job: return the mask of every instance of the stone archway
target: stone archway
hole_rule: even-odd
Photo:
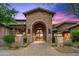
[[[32,35],[33,41],[46,41],[46,26],[43,22],[39,21],[35,22],[32,26]]]

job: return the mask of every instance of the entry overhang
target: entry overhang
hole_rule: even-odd
[[[53,15],[52,16],[53,18],[54,14],[57,14],[54,12],[50,11],[50,10],[38,7],[38,8],[33,9],[28,11],[23,12],[23,13],[25,16],[26,18],[26,15],[30,14],[37,11],[42,11],[46,12]]]

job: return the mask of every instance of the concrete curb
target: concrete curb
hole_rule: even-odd
[[[71,48],[77,50],[79,50],[78,48],[70,47]]]

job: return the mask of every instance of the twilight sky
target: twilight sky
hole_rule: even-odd
[[[65,21],[78,21],[78,19],[74,16],[76,15],[74,15],[70,12],[70,8],[68,4],[69,3],[54,3],[50,4],[44,3],[10,3],[11,7],[15,8],[18,12],[19,10],[18,14],[14,17],[17,19],[25,19],[24,15],[22,14],[25,10],[26,11],[39,7],[44,8],[50,10],[57,13],[55,15],[53,18],[54,20],[54,23],[57,23]]]

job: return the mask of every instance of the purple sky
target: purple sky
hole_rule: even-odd
[[[23,14],[21,14],[25,11],[26,11],[39,7],[45,8],[50,10],[50,8],[46,5],[35,3],[36,4],[32,3],[12,3],[14,4],[9,4],[18,11],[20,12],[16,15],[15,19],[16,18],[23,19],[25,18]]]
[[[55,22],[68,21],[72,21],[76,20],[75,16],[73,14],[69,12],[68,8],[70,8],[67,3],[65,3],[61,4],[63,3],[59,4],[60,3],[56,4],[57,3],[52,4],[48,4],[34,3],[10,3],[10,5],[18,11],[19,11],[18,14],[14,17],[17,19],[25,19],[24,15],[23,14],[24,11],[26,11],[39,7],[44,8],[50,10],[54,12],[56,12],[56,14],[53,19],[54,19],[54,24]]]

